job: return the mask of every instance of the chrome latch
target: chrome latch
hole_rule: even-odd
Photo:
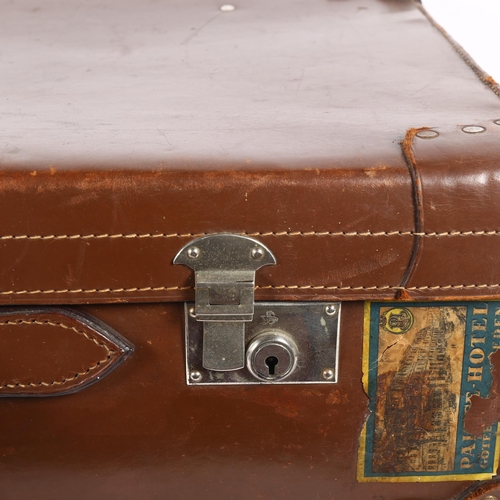
[[[240,235],[228,234],[215,234],[202,237],[192,241],[183,247],[173,260],[174,264],[183,264],[195,270],[195,298],[194,315],[197,321],[203,322],[203,368],[215,371],[228,371],[239,370],[245,366],[245,322],[253,321],[254,305],[255,272],[263,266],[276,264],[276,259],[268,248],[255,239]]]

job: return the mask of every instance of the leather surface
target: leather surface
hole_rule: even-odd
[[[292,500],[304,498],[332,499],[449,500],[464,492],[471,482],[414,483],[356,483],[358,440],[367,415],[368,401],[362,387],[361,355],[362,349],[363,303],[353,302],[342,305],[339,371],[339,383],[328,385],[186,386],[182,304],[141,304],[86,306],[84,310],[103,321],[131,341],[137,347],[129,360],[98,383],[81,392],[63,397],[4,401],[0,406],[0,449],[2,453],[0,472],[0,496],[10,500],[33,498],[37,500],[101,498],[116,500],[167,498],[171,500],[202,497],[208,500],[239,498],[243,500]]]
[[[0,86],[5,123],[1,148],[4,165],[30,170],[75,169],[88,162],[96,169],[106,166],[140,168],[148,162],[180,169],[193,159],[201,161],[204,169],[231,169],[238,160],[251,171],[273,160],[285,168],[315,167],[318,160],[370,166],[400,158],[398,143],[408,128],[446,123],[470,123],[499,111],[497,97],[486,89],[453,48],[409,0],[293,1],[240,0],[233,12],[222,13],[214,0],[165,1],[143,0],[89,0],[83,3],[54,0],[43,6],[34,0],[26,0],[3,9],[0,27],[4,74]]]
[[[421,187],[421,230],[419,256],[406,287],[412,297],[425,296],[427,287],[432,288],[445,295],[456,296],[461,294],[468,296],[477,292],[484,296],[497,296],[500,289],[500,275],[497,271],[496,249],[500,241],[499,223],[500,219],[500,206],[497,200],[500,184],[498,155],[500,140],[500,126],[490,120],[476,123],[485,128],[484,132],[475,134],[465,133],[462,129],[467,123],[431,128],[440,135],[432,139],[413,138],[412,156]]]
[[[89,316],[78,314],[66,309],[41,308],[0,309],[0,396],[48,396],[66,394],[78,391],[103,378],[133,352],[133,346],[115,332]]]
[[[177,300],[193,297],[193,278],[190,269],[173,265],[173,258],[188,241],[205,232],[245,232],[267,245],[276,257],[278,265],[257,272],[258,293],[262,299],[266,297],[347,293],[354,286],[397,286],[408,264],[413,243],[411,234],[399,235],[397,231],[411,231],[413,215],[410,183],[402,160],[394,167],[352,170],[304,171],[275,171],[220,173],[192,172],[176,173],[104,172],[35,176],[15,174],[13,178],[4,177],[2,203],[6,210],[16,202],[19,208],[3,221],[10,231],[0,242],[0,255],[3,262],[0,299],[3,303],[22,302],[42,303],[80,301],[143,300]],[[382,199],[391,201],[382,219],[373,209]],[[27,226],[36,228],[39,239],[31,231],[25,235],[18,234]],[[127,234],[115,233],[114,229],[128,229]],[[56,204],[52,196],[62,196]],[[187,227],[193,232],[185,236]],[[397,233],[386,235],[388,229]],[[145,228],[154,230],[145,234]]]
[[[235,12],[224,14],[212,0],[181,2],[36,2],[13,3],[0,17],[3,69],[0,90],[4,97],[0,184],[0,303],[5,304],[92,304],[77,307],[98,317],[137,346],[130,360],[93,387],[63,398],[16,399],[0,406],[0,496],[7,499],[102,498],[118,499],[187,498],[221,499],[374,498],[389,500],[447,500],[466,494],[470,483],[357,484],[356,478],[358,440],[367,415],[367,399],[361,384],[363,298],[412,298],[497,296],[498,289],[479,285],[498,283],[494,259],[497,225],[498,131],[490,120],[500,118],[500,102],[410,1],[240,1]],[[175,254],[191,237],[216,232],[246,233],[262,241],[275,253],[279,265],[258,271],[256,299],[353,299],[343,304],[338,385],[328,386],[186,387],[181,303],[141,304],[193,299],[191,271],[171,264]],[[489,120],[487,134],[467,139],[455,126]],[[422,127],[439,127],[439,142],[420,142],[408,131]],[[491,231],[495,234],[421,235],[421,233]]]
[[[424,201],[440,208],[424,212],[430,232],[499,230],[493,210],[499,154],[491,120],[500,116],[500,101],[477,77],[424,15],[409,2],[381,1],[288,3],[242,2],[233,13],[222,13],[213,2],[87,3],[14,4],[0,20],[7,73],[0,85],[7,85],[0,190],[0,238],[0,303],[7,304],[168,301],[193,299],[193,281],[189,270],[171,265],[174,255],[194,235],[223,232],[252,234],[275,253],[279,265],[257,272],[257,299],[356,299],[404,297],[403,288],[424,298],[494,296],[499,289],[475,286],[500,283],[495,271],[478,264],[475,249],[492,259],[495,237],[459,239],[471,249],[458,257],[456,266],[442,266],[455,239],[428,236],[419,262],[415,262],[415,241],[419,228],[411,173],[401,147],[407,130],[422,126],[449,127],[490,119],[488,133],[468,142],[475,151],[486,141],[486,159],[468,179],[473,196],[464,197],[464,188],[448,178],[457,170],[442,168],[443,178],[425,174]],[[455,161],[455,142],[444,152],[436,147],[426,153],[428,165]],[[446,201],[435,205],[442,188]]]

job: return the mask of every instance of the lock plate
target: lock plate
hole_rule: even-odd
[[[245,349],[247,353],[245,367],[232,371],[216,371],[203,368],[203,324],[193,317],[194,303],[185,303],[186,376],[188,385],[203,385],[224,384],[229,385],[252,384],[279,384],[336,383],[338,370],[338,346],[340,311],[341,303],[323,302],[256,302],[253,321],[244,323]],[[279,361],[290,363],[294,367],[283,371]],[[265,353],[265,349],[269,349],[269,359],[260,360],[259,352]],[[267,367],[274,373],[268,374],[262,371]],[[297,358],[288,360],[287,356]],[[279,378],[286,371],[285,377]],[[274,344],[275,350],[271,349]]]

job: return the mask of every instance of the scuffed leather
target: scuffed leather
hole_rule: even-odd
[[[0,82],[0,92],[5,95],[0,192],[0,304],[171,301],[193,299],[193,282],[187,270],[172,266],[174,254],[191,239],[201,234],[228,232],[251,234],[274,251],[279,264],[258,274],[256,300],[313,298],[355,300],[376,298],[413,297],[475,297],[496,295],[498,288],[456,288],[462,286],[500,283],[472,254],[488,251],[496,237],[467,238],[467,249],[453,266],[441,266],[460,238],[425,238],[424,253],[415,267],[416,222],[412,178],[400,145],[409,129],[416,127],[447,127],[500,117],[500,101],[461,60],[459,55],[411,2],[380,1],[283,3],[243,0],[232,13],[224,13],[212,2],[134,2],[86,2],[82,9],[61,1],[42,9],[30,0],[12,6],[0,20],[0,41],[9,66]],[[443,192],[448,200],[436,212],[438,232],[498,230],[487,204],[476,201],[493,193],[498,151],[492,141],[487,150],[489,180],[471,202],[460,190]],[[433,150],[431,162],[455,162],[453,147]],[[489,132],[469,142],[474,160]]]
[[[65,398],[4,399],[0,412],[0,494],[9,500],[70,498],[151,499],[325,499],[446,500],[464,495],[471,482],[369,484],[356,482],[357,452],[369,405],[361,383],[363,299],[403,298],[498,297],[498,269],[493,267],[497,226],[498,131],[491,120],[500,119],[500,100],[476,76],[444,38],[409,1],[239,0],[233,13],[222,13],[214,1],[95,0],[76,2],[13,2],[0,16],[2,124],[0,151],[0,304],[69,304],[96,316],[136,344],[135,357],[90,389]],[[276,256],[279,265],[257,273],[256,300],[343,300],[338,385],[187,387],[186,382],[181,300],[194,298],[191,271],[171,264],[174,256],[192,237],[219,232],[245,233],[262,241]],[[406,150],[401,148],[409,129],[434,126],[441,134],[435,142],[421,143],[413,136]],[[487,134],[465,137],[456,126],[487,120]],[[77,373],[101,359],[89,342]],[[472,183],[454,181],[468,170]],[[64,345],[52,341],[65,363]],[[49,336],[64,331],[50,325]]]

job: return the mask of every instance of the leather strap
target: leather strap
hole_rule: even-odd
[[[427,138],[415,130],[408,133],[403,149],[408,162],[415,171],[418,218],[421,229],[414,236],[418,243],[413,252],[412,263],[405,289],[412,299],[436,297],[472,298],[497,296],[500,291],[500,267],[498,261],[500,206],[497,201],[500,190],[500,173],[498,160],[500,156],[500,126],[493,120],[476,123],[433,127],[427,131],[435,132],[435,136]]]
[[[60,308],[12,308],[0,311],[0,396],[48,396],[72,393],[80,390],[100,380],[128,357],[133,351],[133,346],[116,332],[96,319],[82,313]]]

